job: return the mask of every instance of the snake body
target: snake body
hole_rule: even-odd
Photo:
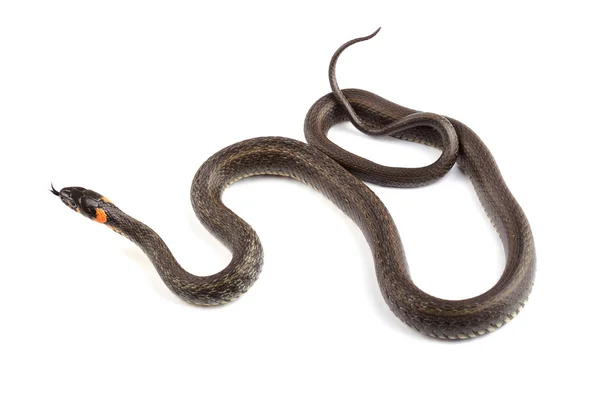
[[[305,134],[308,144],[284,137],[263,137],[246,140],[232,145],[211,156],[196,173],[191,190],[192,205],[199,220],[231,250],[232,260],[226,268],[211,276],[192,275],[180,266],[162,239],[149,227],[125,213],[98,193],[81,188],[66,188],[56,193],[70,207],[97,221],[102,222],[131,240],[145,252],[170,290],[186,301],[198,305],[217,305],[232,301],[249,289],[260,273],[263,261],[263,250],[256,231],[222,203],[222,193],[233,182],[253,175],[275,175],[286,176],[303,182],[327,196],[360,227],[371,248],[378,282],[384,298],[393,313],[410,326],[431,337],[446,339],[463,339],[476,337],[494,331],[515,317],[525,304],[533,284],[535,269],[535,251],[531,230],[525,215],[505,184],[490,152],[473,131],[458,121],[435,114],[418,112],[395,104],[367,91],[359,90],[340,90],[335,79],[335,65],[340,53],[349,45],[370,38],[375,34],[346,43],[338,51],[331,62],[330,77],[333,92],[319,99],[310,109],[305,120]],[[441,178],[456,162],[471,180],[480,200],[501,238],[506,254],[505,270],[497,283],[485,293],[470,299],[453,301],[436,298],[420,290],[411,279],[400,237],[389,212],[379,199],[360,179],[388,186],[407,187],[421,186]],[[364,132],[374,135],[390,135],[401,139],[415,141],[442,149],[441,157],[430,166],[419,168],[398,168],[381,166],[341,149],[327,138],[327,132],[334,124],[349,120]]]

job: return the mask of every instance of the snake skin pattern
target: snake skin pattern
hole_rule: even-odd
[[[506,185],[490,152],[473,131],[458,121],[449,118],[458,138],[460,145],[457,162],[461,170],[469,177],[488,216],[498,232],[504,247],[506,258],[505,270],[496,285],[483,294],[470,299],[455,301],[444,300],[428,295],[415,286],[410,277],[400,238],[393,224],[385,225],[385,233],[381,242],[371,242],[378,280],[383,295],[391,310],[402,320],[419,331],[430,336],[445,339],[462,339],[476,337],[495,330],[513,319],[523,309],[533,285],[535,270],[535,249],[531,230],[525,215]],[[316,102],[308,113],[305,123],[305,133],[308,143],[329,156],[361,179],[382,185],[397,187],[412,187],[422,185],[424,180],[420,167],[413,174],[405,174],[406,169],[382,166],[353,155],[340,148],[325,136],[332,125],[349,119],[348,114],[332,94],[328,94]],[[418,112],[392,103],[370,92],[354,89],[342,92],[360,117],[373,126],[386,126]],[[392,134],[397,138],[421,143],[443,149],[443,142],[438,133],[429,127],[414,127]],[[385,219],[389,217],[384,207],[378,210]],[[384,221],[379,221],[376,226],[384,231]]]
[[[335,78],[335,64],[342,51],[351,44],[370,38],[375,34],[346,43],[335,54],[330,67],[330,78],[333,92],[319,99],[310,109],[305,120],[305,134],[308,144],[282,137],[262,137],[236,143],[216,153],[201,166],[193,179],[191,199],[195,213],[204,226],[224,243],[232,252],[232,260],[226,268],[211,276],[194,276],[180,266],[162,239],[152,229],[123,212],[104,197],[82,188],[66,188],[60,191],[53,190],[68,206],[89,217],[108,226],[131,240],[145,252],[170,290],[186,301],[198,305],[210,306],[230,302],[249,289],[260,273],[263,261],[263,249],[255,230],[222,203],[222,192],[235,181],[254,175],[281,175],[301,181],[327,196],[360,227],[371,248],[378,282],[385,301],[396,316],[419,332],[435,338],[448,339],[468,339],[492,332],[514,318],[525,304],[532,288],[535,272],[535,251],[531,230],[524,213],[508,189],[490,152],[473,131],[458,121],[435,114],[418,112],[395,104],[369,92],[355,89],[340,91]],[[441,178],[456,162],[470,179],[485,210],[500,235],[506,254],[505,270],[497,283],[485,293],[469,299],[452,301],[436,298],[420,290],[411,279],[400,237],[389,212],[376,195],[358,178],[382,185],[398,187],[413,187],[427,184]],[[364,132],[374,135],[388,135],[429,145],[443,150],[440,158],[430,166],[419,168],[399,168],[382,166],[343,150],[327,138],[327,132],[333,125],[348,120]]]

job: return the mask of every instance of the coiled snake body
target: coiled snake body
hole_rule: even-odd
[[[247,290],[257,278],[262,267],[263,251],[259,238],[251,227],[223,204],[221,198],[226,187],[237,180],[254,175],[282,175],[304,182],[324,194],[357,223],[370,245],[381,291],[391,310],[403,321],[423,334],[442,339],[463,339],[476,337],[495,330],[511,320],[524,306],[533,285],[535,266],[535,249],[531,231],[525,215],[505,184],[490,152],[474,132],[460,122],[434,114],[417,112],[392,103],[370,92],[355,89],[340,91],[335,80],[335,64],[342,51],[353,43],[371,38],[373,35],[348,42],[335,53],[330,66],[330,79],[333,92],[321,98],[310,108],[305,121],[305,134],[308,144],[282,137],[262,137],[239,142],[216,153],[201,166],[193,180],[191,198],[195,213],[202,223],[230,249],[233,258],[226,268],[214,275],[201,277],[190,274],[180,266],[164,242],[152,229],[123,212],[108,200],[95,192],[77,187],[52,190],[65,204],[90,218],[107,225],[131,240],[145,252],[169,289],[186,301],[198,305],[217,305],[234,300]],[[441,177],[451,168],[455,161],[471,180],[481,202],[500,235],[506,254],[505,270],[497,283],[485,293],[470,299],[455,301],[439,299],[420,290],[411,280],[399,234],[389,213],[377,196],[356,177],[386,186],[411,187],[427,184]],[[442,149],[441,157],[430,166],[421,168],[394,168],[379,165],[347,152],[328,140],[327,133],[332,126],[348,119],[362,131],[374,135],[386,134],[402,139],[416,141]]]

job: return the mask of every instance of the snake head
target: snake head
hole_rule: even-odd
[[[105,209],[107,205],[112,204],[108,199],[94,191],[80,187],[67,187],[58,191],[51,185],[50,191],[61,199],[62,202],[70,208],[94,221],[102,223],[106,223],[107,219],[107,213]]]

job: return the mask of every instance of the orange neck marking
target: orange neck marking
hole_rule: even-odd
[[[96,208],[96,216],[94,219],[94,221],[101,223],[103,223],[102,224],[107,222],[107,216],[105,211],[99,208]]]

